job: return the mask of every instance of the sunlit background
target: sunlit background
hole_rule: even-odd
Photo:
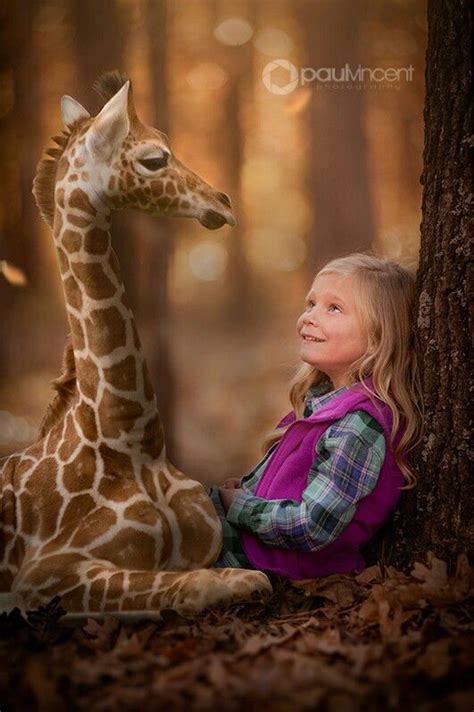
[[[140,119],[167,132],[176,156],[218,189],[231,195],[239,224],[209,233],[196,221],[118,212],[113,221],[113,238],[158,395],[170,451],[176,464],[191,476],[210,483],[245,473],[259,455],[262,437],[288,409],[288,382],[298,361],[294,325],[314,272],[332,257],[368,249],[415,265],[419,246],[423,128],[424,56],[426,40],[425,0],[246,0],[46,0],[20,3],[8,21],[0,88],[1,193],[0,220],[0,256],[26,273],[27,285],[15,286],[0,275],[0,454],[6,454],[32,441],[52,393],[48,382],[58,375],[67,329],[61,285],[51,234],[40,218],[30,191],[36,165],[48,140],[60,127],[59,98],[69,93],[96,114],[102,103],[90,86],[103,70],[117,68],[131,76]],[[271,93],[262,82],[263,69],[274,59],[287,59],[296,67],[413,68],[412,81],[378,82],[311,82],[286,94]],[[282,68],[271,76],[279,87],[289,80]]]

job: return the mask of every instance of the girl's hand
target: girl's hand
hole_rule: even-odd
[[[239,494],[245,492],[239,488],[230,489],[222,487],[218,490],[224,511],[227,512],[234,498]]]
[[[241,480],[242,479],[233,477],[234,478],[229,478],[220,486],[225,489],[233,489],[240,488],[241,486]]]

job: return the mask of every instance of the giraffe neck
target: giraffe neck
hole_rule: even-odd
[[[110,228],[110,211],[97,196],[87,194],[83,180],[79,188],[77,181],[65,180],[56,184],[55,200],[54,237],[59,261],[73,343],[79,399],[75,407],[74,416],[86,439],[94,443],[101,442],[112,448],[137,450],[147,456],[158,457],[164,449],[163,431],[156,405],[156,400],[141,347],[132,312],[128,304],[117,258],[111,246]]]

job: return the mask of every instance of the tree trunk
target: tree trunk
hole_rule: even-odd
[[[308,265],[310,279],[328,260],[348,252],[366,250],[373,246],[374,236],[372,205],[369,190],[366,140],[364,124],[364,91],[343,87],[330,89],[323,85],[318,89],[313,85],[311,89],[311,126],[312,140],[309,182],[314,203],[314,232],[308,236]],[[306,47],[308,66],[315,68],[332,67],[339,69],[347,63],[354,69],[359,65],[358,29],[362,7],[360,2],[349,0],[321,0],[317,3],[308,3],[305,15]]]
[[[472,332],[468,298],[473,288],[469,262],[472,230],[472,158],[469,154],[472,146],[472,100],[470,92],[470,16],[467,0],[460,0],[455,7],[440,0],[431,0],[428,10],[428,44],[426,62],[425,136],[420,264],[418,274],[415,325],[424,396],[426,432],[422,443],[412,458],[419,480],[417,488],[403,494],[397,518],[378,540],[375,552],[401,569],[416,560],[423,560],[428,551],[447,561],[451,570],[459,552],[472,550],[473,534],[472,478],[469,472],[469,393],[472,388],[469,364],[469,339]]]
[[[142,275],[141,309],[147,325],[156,324],[154,338],[153,355],[150,359],[150,368],[157,399],[158,406],[165,429],[167,453],[172,461],[176,460],[176,451],[174,417],[174,406],[176,395],[176,380],[173,366],[169,338],[169,321],[170,311],[168,278],[169,268],[175,245],[174,232],[174,219],[156,218],[153,224],[153,250],[149,256],[148,268]],[[166,0],[146,0],[144,8],[149,35],[150,54],[149,59],[153,105],[157,108],[152,124],[169,135],[170,128],[168,99],[166,41],[168,26],[168,9]]]
[[[0,62],[3,84],[0,111],[1,116],[0,137],[0,260],[7,259],[27,274],[29,292],[38,291],[39,251],[37,242],[34,238],[37,232],[36,208],[31,192],[35,164],[30,158],[39,154],[38,121],[36,117],[39,105],[37,84],[31,78],[30,68],[34,65],[33,29],[39,3],[31,1],[19,12],[12,0],[2,7],[0,14],[1,22]],[[17,363],[12,363],[10,357],[18,337],[16,320],[23,296],[0,275],[0,372],[5,380],[10,371],[16,373]]]

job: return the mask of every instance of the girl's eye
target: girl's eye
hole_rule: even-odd
[[[165,151],[162,156],[158,157],[139,159],[139,163],[144,167],[151,171],[156,171],[166,166],[168,162],[170,154]]]
[[[306,309],[308,310],[312,309],[315,305],[315,302],[314,302],[310,300],[310,301],[307,302]]]
[[[340,311],[341,311],[341,308],[336,304],[331,304],[329,308],[329,310],[332,310],[333,306],[334,307]]]

